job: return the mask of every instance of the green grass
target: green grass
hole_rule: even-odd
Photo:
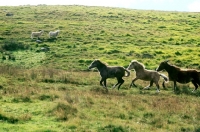
[[[165,131],[199,131],[200,112],[199,114],[200,104],[199,100],[200,94],[199,89],[194,93],[191,92],[194,87],[191,83],[185,84],[178,84],[179,90],[175,93],[172,92],[173,83],[169,82],[166,89],[161,89],[161,93],[156,93],[156,89],[155,85],[149,90],[145,91],[141,89],[149,84],[147,82],[139,80],[135,82],[138,87],[129,89],[130,81],[136,75],[132,70],[131,77],[125,78],[125,81],[120,90],[110,88],[116,83],[116,79],[108,79],[109,93],[99,85],[99,74],[95,71],[88,71],[88,66],[93,60],[98,58],[110,65],[118,65],[127,67],[131,60],[135,59],[145,64],[147,69],[155,69],[162,60],[170,60],[171,63],[184,68],[192,68],[199,69],[200,43],[199,32],[200,24],[200,13],[151,11],[135,10],[116,8],[77,6],[34,6],[0,7],[0,57],[1,61],[0,70],[0,131],[35,131],[33,132],[47,131],[51,132],[58,131],[92,131],[105,132],[152,131],[156,132]],[[30,38],[31,32],[40,30],[44,30],[44,34],[40,37],[41,43],[36,42]],[[61,30],[60,34],[57,39],[48,39],[48,32],[57,29]],[[50,51],[45,52],[41,51],[41,47],[49,47]],[[11,12],[15,15],[10,17],[5,15],[5,11]]]
[[[88,63],[95,58],[99,58],[111,64],[127,66],[132,59],[136,59],[140,60],[144,63],[147,63],[147,67],[152,68],[156,67],[160,61],[167,59],[171,60],[174,63],[185,67],[189,66],[193,68],[198,68],[196,61],[199,57],[199,49],[200,41],[198,33],[199,23],[199,13],[175,12],[143,11],[139,10],[132,10],[116,8],[93,7],[77,6],[22,6],[20,7],[1,7],[2,11],[4,10],[15,13],[13,17],[6,17],[4,12],[0,15],[1,19],[0,24],[4,27],[0,29],[1,36],[0,43],[7,43],[15,41],[29,46],[31,52],[35,53],[42,47],[46,46],[50,47],[50,52],[46,53],[42,61],[36,61],[37,57],[33,58],[31,54],[26,54],[27,60],[25,63],[28,63],[26,67],[44,66],[68,70],[84,70]],[[39,30],[43,30],[45,31],[41,38],[43,43],[39,44],[29,38],[32,31],[37,31]],[[61,29],[60,36],[55,40],[48,39],[48,31],[59,29]],[[148,56],[143,55],[145,54],[150,55],[155,60],[150,62]],[[16,54],[16,59],[20,59],[16,52],[12,54]],[[34,62],[28,62],[28,58],[29,60]],[[25,65],[23,61],[21,65]],[[20,65],[16,63],[18,67]],[[33,65],[28,64],[33,63]]]

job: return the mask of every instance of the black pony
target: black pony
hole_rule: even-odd
[[[90,68],[88,69],[94,68],[96,67],[100,73],[101,78],[100,83],[100,85],[104,87],[108,90],[106,86],[106,79],[108,78],[112,78],[116,77],[118,81],[113,87],[114,88],[118,85],[119,85],[118,87],[118,91],[120,87],[124,82],[124,80],[122,78],[123,76],[128,77],[130,74],[130,72],[123,67],[119,66],[108,66],[100,61],[100,60],[97,59],[93,61],[88,68]],[[127,73],[127,75],[125,75],[125,70]],[[104,84],[101,83],[105,82],[104,83]]]

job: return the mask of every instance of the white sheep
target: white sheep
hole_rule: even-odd
[[[50,31],[49,34],[49,38],[52,38],[50,37],[56,38],[58,35],[60,31],[61,30],[55,30],[57,31],[52,32],[54,31]]]
[[[42,34],[44,31],[42,30],[39,32],[32,32],[31,35],[31,39],[35,38],[39,38]]]

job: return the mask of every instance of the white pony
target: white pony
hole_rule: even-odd
[[[52,38],[50,37],[56,38],[58,35],[60,31],[61,30],[55,30],[57,31],[52,32],[54,31],[50,31],[49,34],[49,38]]]
[[[39,38],[42,34],[44,31],[42,30],[39,32],[32,32],[31,35],[31,39],[35,38]]]

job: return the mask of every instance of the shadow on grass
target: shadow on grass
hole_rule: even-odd
[[[94,86],[89,90],[95,93],[104,94],[108,95],[121,96],[126,96],[127,94],[128,93],[123,91],[123,93],[121,89],[121,91],[119,90],[114,89],[112,88],[108,88],[108,90],[107,90],[104,88],[100,86]]]
[[[200,97],[200,90],[199,92],[200,89],[198,89],[195,91],[193,92],[192,90],[194,89],[190,90],[192,89],[187,87],[188,86],[184,86],[181,88],[176,88],[175,94],[178,95],[183,94],[193,96]]]
[[[31,115],[27,114],[23,114],[18,117],[11,115],[7,113],[5,113],[0,110],[0,121],[11,123],[11,124],[15,124],[22,121],[26,121],[31,120]]]
[[[196,128],[194,132],[200,132],[200,127],[198,128]]]
[[[57,38],[49,38],[45,41],[48,42],[53,42],[57,40]]]
[[[19,121],[18,119],[12,116],[9,117],[2,114],[0,114],[0,120],[5,121],[9,123],[15,124],[16,123]]]
[[[101,128],[99,128],[98,132],[126,132],[130,131],[130,130],[131,129],[123,126],[118,126],[110,124]],[[131,130],[131,131],[135,131],[136,130]]]

